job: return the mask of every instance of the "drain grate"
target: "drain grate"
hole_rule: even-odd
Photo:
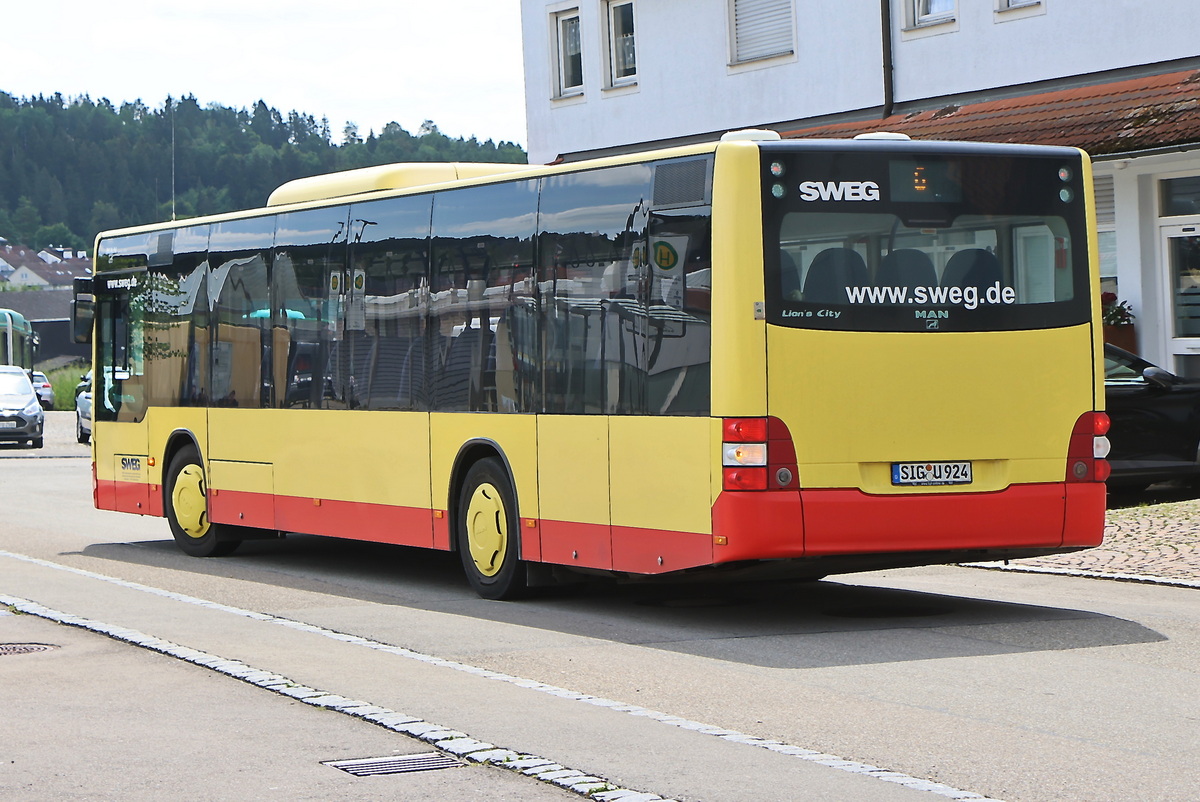
[[[397,774],[460,767],[464,765],[461,761],[440,752],[431,752],[418,754],[349,760],[325,761],[323,764],[359,777]]]
[[[44,644],[26,644],[14,643],[12,644],[0,644],[0,656],[11,655],[29,654],[53,650],[56,646]]]

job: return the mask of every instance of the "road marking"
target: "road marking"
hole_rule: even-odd
[[[1140,574],[1110,573],[1080,569],[1041,566],[1005,564],[1001,562],[983,562],[981,563],[960,563],[964,567],[1024,573],[1033,573],[1059,575],[1087,578],[1093,578],[1168,586],[1200,588],[1200,581]]]
[[[853,774],[869,776],[882,781],[956,800],[1000,801],[979,794],[826,753],[774,740],[759,738],[736,731],[714,726],[634,705],[612,700],[433,656],[363,637],[339,632],[315,625],[231,606],[36,558],[0,550],[0,556],[105,582],[177,601],[260,621],[410,659],[430,665],[452,669],[478,677],[507,683],[526,689],[639,717],[732,742],[764,749]],[[264,688],[277,689],[242,676],[246,672],[252,677],[260,673],[236,661],[230,661],[118,627],[109,627],[111,631],[93,629],[113,637],[218,670]],[[365,702],[354,702],[335,709],[354,715],[353,710],[363,707],[373,710],[384,710]],[[214,661],[237,666],[240,673],[236,674],[215,667]],[[133,633],[146,640],[145,644],[128,638],[119,633]],[[180,650],[180,654],[154,646],[160,642]],[[470,738],[451,729],[429,734],[455,733],[454,738]],[[0,603],[7,603],[25,611],[21,606],[0,595]],[[205,662],[187,658],[188,654],[204,656]],[[63,620],[60,622],[92,629],[86,625]],[[559,766],[546,772],[572,771]],[[618,799],[593,793],[595,799]],[[351,701],[332,694],[324,694],[336,700]],[[21,602],[38,607],[35,603],[17,599]],[[66,620],[76,617],[60,613]],[[360,714],[363,719],[379,722]],[[539,766],[528,766],[530,772]],[[659,799],[650,795],[647,800]],[[424,722],[425,727],[435,727]]]
[[[112,625],[55,610],[25,599],[0,594],[0,603],[9,605],[20,612],[62,624],[84,629],[205,668],[316,707],[342,713],[426,742],[444,751],[473,762],[495,765],[605,802],[635,798],[641,802],[675,802],[653,794],[638,792],[617,786],[603,779],[535,755],[520,753],[474,739],[464,733],[367,702],[352,699],[297,683],[282,675],[250,666],[245,663],[187,647],[131,629]]]

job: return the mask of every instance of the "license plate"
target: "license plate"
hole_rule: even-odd
[[[18,427],[18,423],[15,421],[0,421],[0,429],[14,429]]]
[[[958,462],[909,462],[892,464],[892,484],[912,486],[967,484],[972,483],[972,464],[968,460]]]

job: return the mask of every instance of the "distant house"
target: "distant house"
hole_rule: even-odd
[[[87,256],[86,251],[79,249],[73,249],[68,247],[56,246],[48,246],[37,253],[38,257],[48,264],[52,264],[69,260],[86,260]]]
[[[46,261],[40,254],[22,246],[4,246],[0,251],[0,258],[13,268],[7,275],[8,284],[17,286],[50,288],[55,287],[71,287],[74,278],[91,276],[92,262],[85,256],[78,258],[82,252],[69,251],[69,258],[53,257],[53,261]]]
[[[18,270],[30,263],[34,263],[44,265],[45,263],[33,250],[24,246],[3,241],[0,245],[0,272],[9,278]]]

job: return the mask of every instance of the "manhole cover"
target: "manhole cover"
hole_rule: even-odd
[[[26,654],[49,651],[58,647],[45,644],[0,644],[0,656]]]
[[[465,765],[461,761],[440,752],[432,752],[418,754],[349,760],[327,761],[323,764],[360,777],[386,775],[459,767]]]

